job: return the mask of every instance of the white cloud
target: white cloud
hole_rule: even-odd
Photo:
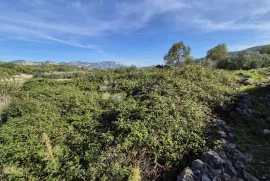
[[[98,1],[89,1],[75,0],[71,1],[65,0],[20,0],[17,4],[10,1],[0,2],[0,21],[1,25],[0,29],[2,36],[26,37],[29,41],[38,39],[56,42],[64,44],[83,48],[94,49],[95,51],[102,52],[93,41],[96,37],[114,34],[124,34],[127,32],[135,32],[148,26],[155,20],[161,27],[165,22],[169,29],[180,29],[184,27],[199,31],[202,30],[206,32],[217,31],[221,31],[248,30],[264,32],[270,30],[270,0],[202,0],[143,0],[125,1],[119,0],[111,2]],[[74,36],[79,38],[74,40]]]

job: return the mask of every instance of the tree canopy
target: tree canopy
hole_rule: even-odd
[[[270,54],[270,45],[268,45],[263,47],[258,51],[262,54]]]
[[[207,58],[209,58],[214,61],[222,59],[227,57],[228,53],[227,45],[225,44],[220,44],[218,45],[213,48],[209,50],[208,50],[207,54]]]
[[[185,45],[183,41],[176,43],[172,45],[172,46],[168,52],[164,57],[165,64],[174,65],[179,65],[184,62],[188,59],[190,58],[190,53],[191,49],[190,47]]]

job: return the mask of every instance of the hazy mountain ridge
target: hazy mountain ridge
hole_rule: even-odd
[[[25,60],[18,60],[10,62],[13,63],[28,66],[35,66],[44,64],[57,65],[64,65],[76,67],[90,69],[95,68],[102,69],[115,68],[126,67],[127,65],[117,62],[112,61],[94,62],[83,62],[79,61],[67,62],[62,62],[58,63],[50,61],[38,62],[31,61]]]

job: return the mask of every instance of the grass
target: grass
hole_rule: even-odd
[[[236,125],[237,129],[237,136],[236,134],[237,147],[242,151],[250,153],[254,157],[250,166],[259,177],[265,174],[270,173],[270,159],[269,155],[270,151],[270,135],[263,135],[263,129],[270,129],[270,124],[267,124],[265,121],[270,114],[270,100],[266,101],[265,94],[270,95],[270,87],[269,86],[265,87],[250,87],[244,91],[248,93],[252,96],[252,105],[251,109],[253,112],[252,114],[244,116],[239,116],[233,117],[233,120]]]
[[[240,75],[239,78],[239,80],[242,80],[244,78],[248,78],[255,84],[260,82],[261,83],[270,83],[270,68],[259,68],[261,69],[244,70],[240,70],[232,71],[232,73],[236,75]]]

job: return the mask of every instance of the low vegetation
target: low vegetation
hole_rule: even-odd
[[[270,66],[269,54],[256,52],[241,52],[232,56],[226,56],[227,48],[225,44],[219,45],[208,51],[207,59],[195,64],[190,56],[191,49],[182,42],[173,45],[164,59],[167,66],[162,66],[143,68],[130,67],[111,70],[87,70],[59,65],[24,66],[7,63],[0,63],[1,78],[0,85],[0,156],[0,179],[5,180],[130,180],[138,181],[143,180],[175,180],[182,166],[186,166],[186,160],[193,154],[220,144],[211,133],[209,122],[211,118],[230,112],[238,93],[248,92],[258,99],[254,104],[254,110],[258,112],[251,116],[243,117],[233,116],[232,120],[239,130],[236,136],[237,147],[243,150],[248,149],[250,145],[266,146],[270,143],[268,139],[258,132],[268,126],[258,120],[270,116],[268,105],[260,106],[265,103],[260,101],[261,94],[256,94],[257,85],[269,86],[270,68],[261,68]],[[255,153],[254,167],[265,173],[269,170],[269,165],[259,158],[270,150],[264,149]],[[32,74],[33,78],[21,82],[13,76],[20,74]],[[242,86],[245,79],[250,81],[248,86]]]
[[[270,55],[266,54],[260,54],[259,52],[253,51],[249,51],[245,52],[240,52],[235,55],[222,59],[218,60],[216,67],[221,69],[236,70],[245,70],[256,69],[270,66]]]
[[[0,140],[1,168],[2,178],[7,180],[102,180],[152,179],[171,180],[179,170],[182,161],[185,156],[203,149],[210,145],[211,141],[206,141],[206,132],[208,120],[216,113],[212,110],[225,110],[233,99],[233,94],[237,85],[233,77],[226,71],[212,70],[199,65],[192,64],[180,68],[172,67],[166,69],[150,68],[137,69],[133,68],[125,68],[113,70],[93,70],[83,77],[75,78],[67,82],[60,82],[46,78],[35,78],[25,83],[16,97],[2,115],[2,124],[0,128]]]

